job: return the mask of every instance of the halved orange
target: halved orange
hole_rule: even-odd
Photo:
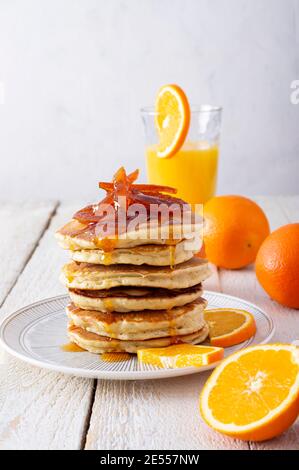
[[[204,315],[205,319],[209,326],[209,336],[211,345],[219,347],[227,347],[235,345],[247,340],[255,334],[256,330],[256,326],[254,318],[252,314],[244,310],[228,308],[219,308],[217,309],[205,310]]]
[[[181,148],[186,138],[189,129],[190,121],[190,108],[187,97],[182,89],[176,85],[164,85],[159,91],[156,99],[155,110],[155,120],[160,140],[157,150],[157,156],[161,158],[171,157],[173,155]]]
[[[200,411],[206,423],[219,432],[239,439],[257,441],[267,440],[284,432],[296,419],[299,413],[299,350],[295,345],[285,344],[272,344],[268,345],[258,345],[238,351],[227,358],[215,369],[204,386],[200,399]]]
[[[161,348],[141,349],[137,351],[138,360],[144,363],[154,365],[160,367],[173,368],[192,367],[199,367],[211,364],[220,360],[223,358],[224,350],[221,348],[206,346],[201,346],[186,344],[179,344]]]

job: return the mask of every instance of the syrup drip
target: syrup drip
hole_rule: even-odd
[[[101,360],[107,362],[120,362],[127,361],[131,359],[131,355],[129,353],[125,353],[125,352],[123,353],[104,353],[100,355]]]
[[[180,244],[180,239],[176,239],[170,238],[171,239],[166,239],[165,242],[166,245],[170,246],[174,246],[178,244],[179,242]]]
[[[173,245],[169,245],[169,250],[170,264],[170,268],[173,269],[174,269],[175,263],[175,253],[176,247]]]
[[[112,252],[104,252],[102,256],[102,261],[105,266],[111,265],[112,263]]]
[[[86,350],[85,350],[76,344],[71,342],[66,344],[62,346],[61,345],[61,349],[65,352],[86,352]]]
[[[183,343],[179,335],[177,335],[177,331],[175,321],[173,318],[173,315],[171,309],[167,311],[167,313],[169,321],[169,326],[168,333],[170,341],[170,345],[175,345]]]
[[[114,308],[112,300],[108,298],[103,298],[103,303],[106,311],[108,312],[112,312]]]
[[[107,334],[107,339],[110,341],[112,341],[115,336],[115,331],[114,333],[112,326],[111,328],[111,324],[113,324],[113,314],[109,313],[112,311],[113,311],[113,305],[110,299],[106,299],[106,297],[103,301],[106,311],[106,315],[105,315],[107,318],[105,324],[104,322],[104,327],[105,331]]]
[[[104,265],[109,265],[113,264],[112,255],[113,251],[115,248],[117,240],[117,238],[112,239],[106,238],[102,239],[104,240],[98,240],[96,241],[96,245],[103,250],[102,260]]]
[[[75,251],[76,247],[77,247],[76,244],[70,241],[69,244],[69,248],[71,251]]]
[[[175,339],[176,337],[176,333],[175,320],[173,319],[173,315],[171,309],[167,311],[167,315],[169,320],[169,324],[168,335],[169,336],[171,340],[171,344],[176,344],[172,342],[174,337]]]
[[[105,238],[101,240],[95,239],[95,242],[98,248],[102,249],[105,253],[110,253],[114,250],[115,246],[116,248],[117,238],[109,239],[111,238]]]

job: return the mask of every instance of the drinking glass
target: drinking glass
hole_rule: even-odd
[[[148,183],[171,186],[177,188],[177,196],[192,204],[203,204],[208,200],[215,195],[216,190],[218,163],[221,116],[222,109],[219,107],[206,105],[191,107],[191,117],[189,130],[185,141],[183,145],[176,154],[170,157],[160,158],[157,155],[157,147],[159,139],[155,123],[155,117],[156,113],[153,107],[141,108],[141,114],[145,130],[146,144],[146,158]]]

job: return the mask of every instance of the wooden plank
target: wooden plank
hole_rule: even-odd
[[[244,269],[236,271],[220,270],[219,273],[221,286],[223,291],[229,294],[241,297],[255,303],[269,314],[272,318],[276,327],[276,334],[272,341],[289,342],[298,339],[299,323],[298,311],[286,308],[271,300],[258,283],[254,271],[254,267],[251,266]],[[289,200],[285,199],[282,207],[280,198],[266,198],[264,197],[255,199],[264,209],[267,214],[272,229],[276,229],[280,226],[298,219],[299,212],[295,210],[294,198]],[[270,441],[263,443],[250,443],[251,449],[299,449],[299,421],[295,425],[282,436]],[[289,220],[286,214],[293,215]]]
[[[0,306],[2,305],[7,295],[16,281],[18,276],[26,264],[44,231],[52,214],[56,207],[57,203],[53,202],[27,203],[14,204],[6,202],[2,202],[0,208],[1,229],[0,234],[0,257],[1,261],[0,266]]]
[[[235,441],[215,433],[203,423],[198,410],[199,393],[209,374],[208,372],[189,376],[160,380],[124,382],[106,381],[98,381],[86,443],[86,449],[124,449],[163,449],[167,450],[180,449],[248,449],[248,444],[240,441]],[[219,291],[219,281],[216,268],[212,266],[213,275],[205,284],[205,288]]]
[[[27,365],[4,353],[0,366],[0,449],[79,449],[85,441],[85,432],[88,422],[90,406],[93,394],[94,381],[85,379],[77,378],[51,372]],[[58,211],[12,291],[7,298],[3,308],[4,315],[34,301],[56,295],[65,292],[58,280],[58,275],[61,267],[67,258],[67,254],[59,247],[54,239],[54,232],[74,211],[75,207],[61,206]]]

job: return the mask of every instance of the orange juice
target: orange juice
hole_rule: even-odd
[[[218,145],[211,145],[201,142],[186,142],[183,146],[174,156],[167,158],[158,158],[155,145],[146,147],[147,171],[149,183],[172,186],[178,189],[177,196],[192,204],[204,203],[209,199],[214,196],[216,188],[218,160]]]

